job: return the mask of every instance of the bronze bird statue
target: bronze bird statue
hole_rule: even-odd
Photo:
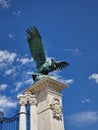
[[[31,76],[33,76],[33,80],[36,81],[37,81],[43,78],[44,76],[49,74],[49,72],[52,72],[56,70],[61,70],[66,67],[69,66],[69,63],[65,62],[66,61],[57,62],[53,59],[47,60],[43,46],[42,41],[42,40],[41,36],[39,32],[35,26],[31,27],[26,30],[26,36],[28,43],[31,54],[35,62],[36,62],[37,72],[36,72]]]

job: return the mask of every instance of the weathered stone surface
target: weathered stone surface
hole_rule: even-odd
[[[56,80],[54,80],[50,78],[48,76],[43,79],[37,82],[25,90],[24,93],[31,92],[29,93],[35,94],[42,90],[46,88],[49,88],[55,92],[59,92],[59,93],[68,86],[66,85],[65,84],[60,82]]]
[[[19,96],[18,97],[18,98],[20,106],[20,117],[19,126],[19,130],[26,130],[26,108],[27,100],[25,95],[21,95]]]
[[[48,77],[45,78],[36,83],[32,86],[24,91],[25,94],[28,93],[34,94],[36,96],[37,102],[37,107],[36,107],[33,112],[33,108],[32,109],[31,113],[33,113],[34,111],[38,111],[37,112],[37,117],[33,117],[33,120],[37,118],[37,124],[36,122],[34,123],[38,126],[35,127],[39,129],[37,130],[64,130],[63,114],[62,107],[62,94],[60,94],[61,91],[66,88],[66,85],[50,78]]]

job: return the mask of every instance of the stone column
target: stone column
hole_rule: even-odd
[[[20,106],[20,115],[19,126],[19,130],[26,130],[26,108],[27,100],[25,95],[19,95],[18,98]]]
[[[38,130],[38,126],[37,113],[37,101],[35,97],[35,95],[31,95],[29,99],[30,109],[30,130]]]

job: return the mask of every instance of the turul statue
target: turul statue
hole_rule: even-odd
[[[69,63],[65,62],[66,61],[57,62],[52,58],[49,60],[47,60],[43,46],[42,41],[41,35],[40,34],[38,30],[35,26],[31,27],[26,30],[26,37],[29,47],[31,54],[36,64],[37,71],[32,74],[32,75],[34,82],[38,81],[42,79],[47,76],[48,76],[54,79],[57,79],[57,76],[49,75],[49,73],[54,71],[57,70],[61,70],[66,67],[69,66]]]

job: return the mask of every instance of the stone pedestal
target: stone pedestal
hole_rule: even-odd
[[[27,93],[31,93],[33,96],[34,94],[37,100],[37,106],[35,110],[34,107],[31,106],[31,116],[35,115],[34,114],[34,111],[37,111],[37,117],[35,117],[37,121],[38,121],[36,125],[37,125],[38,130],[64,130],[63,114],[62,103],[62,95],[60,93],[62,90],[66,88],[66,85],[62,83],[52,79],[48,77],[45,78],[38,82],[34,84],[23,92],[26,94]],[[32,117],[33,119],[34,121],[34,117]],[[33,127],[33,126],[34,125],[30,126]]]

